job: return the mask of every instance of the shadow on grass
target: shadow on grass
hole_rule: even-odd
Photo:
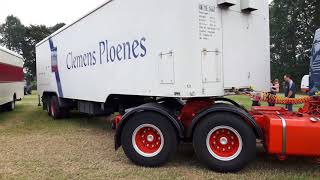
[[[70,112],[67,118],[60,119],[54,120],[57,121],[61,121],[70,122],[74,123],[79,124],[80,127],[86,128],[90,128],[101,129],[109,131],[113,131],[111,127],[111,119],[110,121],[112,115],[108,116],[103,116],[95,117],[85,114],[74,111],[73,111],[71,112]],[[53,119],[51,116],[50,118],[53,120]]]

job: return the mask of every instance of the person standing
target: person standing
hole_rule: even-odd
[[[295,98],[296,88],[296,86],[292,79],[290,75],[286,74],[284,77],[285,83],[285,97],[290,98]],[[293,108],[292,110],[293,105],[291,104],[287,104],[286,107],[288,110],[288,111],[292,112]]]
[[[279,93],[280,86],[279,81],[280,80],[276,79],[271,83],[271,87],[270,92],[272,95],[277,95],[275,94]],[[275,103],[273,102],[268,102],[269,106],[275,106]]]

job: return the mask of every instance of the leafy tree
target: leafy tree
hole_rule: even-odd
[[[0,43],[4,45],[9,49],[15,51],[19,53],[21,52],[22,44],[22,43],[24,39],[25,32],[25,28],[17,17],[10,15],[9,17],[8,15],[4,24],[0,25],[0,34],[2,38],[0,39]]]
[[[50,32],[53,33],[58,30],[64,26],[65,26],[65,23],[57,23],[57,24],[49,28]]]
[[[291,74],[296,82],[299,84],[303,75],[308,74],[309,70],[310,50],[312,44],[314,33],[320,26],[320,1],[312,0],[293,0],[289,1],[285,0],[274,0],[270,5],[270,18],[271,40],[271,64],[272,78],[282,78],[285,73]]]
[[[42,25],[30,25],[30,26],[26,28],[25,38],[24,39],[22,47],[23,56],[25,60],[24,65],[25,68],[27,72],[26,77],[28,81],[34,80],[36,76],[36,58],[35,45],[50,34],[50,31],[46,26]]]

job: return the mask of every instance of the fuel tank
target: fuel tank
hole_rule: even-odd
[[[289,112],[285,109],[280,107],[253,107],[251,113],[251,114],[262,129],[264,133],[264,144],[267,152],[271,154],[284,155],[310,156],[319,157],[320,155],[320,118],[316,116],[307,114],[299,113],[293,113]]]

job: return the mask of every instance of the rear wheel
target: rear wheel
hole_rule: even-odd
[[[176,151],[178,142],[176,132],[174,128],[170,122],[163,116],[156,113],[150,112],[146,112],[144,113],[140,113],[130,118],[123,128],[121,136],[121,142],[125,153],[128,158],[136,164],[139,165],[152,167],[156,166],[160,166],[164,164],[172,158]]]
[[[235,172],[240,170],[246,166],[250,161],[254,159],[256,152],[256,140],[254,133],[250,127],[239,117],[235,115],[227,113],[219,113],[215,114],[209,115],[203,119],[201,121],[197,126],[194,133],[193,140],[193,145],[196,153],[200,161],[207,165],[211,169],[218,171],[225,172]]]
[[[63,110],[59,105],[58,97],[56,96],[52,96],[50,99],[50,112],[51,116],[55,119],[59,119],[63,117],[64,113],[63,114]]]
[[[49,96],[47,96],[45,101],[46,105],[45,103],[46,107],[46,110],[49,116],[51,116],[51,97]]]

